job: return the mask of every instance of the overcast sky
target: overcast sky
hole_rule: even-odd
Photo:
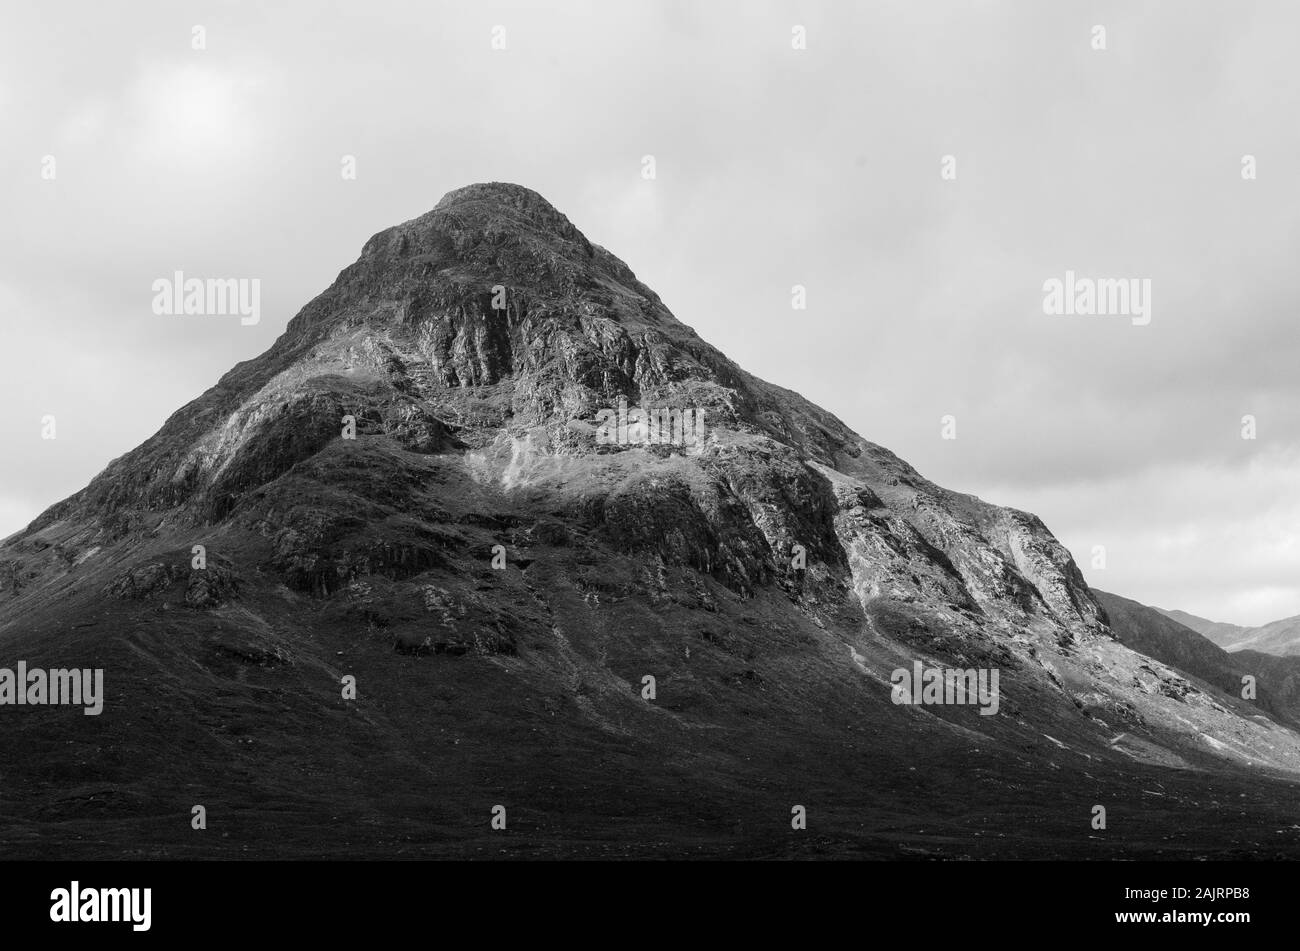
[[[1297,198],[1300,7],[1287,3],[708,2],[194,3],[168,2],[10,4],[0,34],[0,399],[0,537],[15,531],[146,437],[235,363],[265,351],[300,307],[328,285],[374,232],[428,211],[446,191],[475,181],[508,180],[539,190],[591,238],[624,259],[685,323],[755,374],[803,393],[944,486],[1037,513],[1072,551],[1091,584],[1149,603],[1249,625],[1300,612],[1300,335],[1296,329]],[[175,320],[153,314],[151,283],[179,269],[192,275],[260,278],[262,320]],[[1043,283],[1070,270],[1081,276],[1150,279],[1151,321],[1043,314]],[[791,311],[791,285],[807,287],[807,311]],[[1241,439],[1243,414],[1257,417],[1258,439]],[[957,439],[941,439],[941,416],[956,416]],[[45,414],[57,416],[57,440],[40,438]],[[1242,156],[1255,155],[1257,179],[1242,178]],[[956,180],[940,177],[943,155],[955,157]],[[344,155],[356,156],[356,180],[340,175]],[[792,49],[793,26],[806,27],[806,50]],[[642,179],[642,156],[655,156],[656,179]],[[1106,568],[1092,568],[1094,545],[1106,546]],[[492,50],[493,27],[504,26],[505,50]],[[203,26],[207,49],[193,49],[194,26]],[[55,179],[42,179],[44,156],[54,156]]]

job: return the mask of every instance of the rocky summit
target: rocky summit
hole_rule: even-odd
[[[1068,553],[1037,517],[942,488],[797,394],[751,376],[673,317],[657,295],[534,191],[498,182],[454,190],[425,215],[379,233],[264,355],[237,366],[148,440],[0,546],[0,667],[103,669],[102,708],[0,706],[0,844],[9,856],[186,857],[294,856],[1141,857],[1300,853],[1283,811],[1300,768],[1300,740],[1281,713],[1125,645],[1141,641],[1146,614],[1126,614],[1130,637],[1122,641]],[[998,685],[995,705],[952,691],[953,672]]]

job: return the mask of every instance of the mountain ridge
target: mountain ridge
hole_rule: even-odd
[[[1256,626],[1245,626],[1207,620],[1177,609],[1171,610],[1156,608],[1161,613],[1207,637],[1228,651],[1254,650],[1279,656],[1300,656],[1300,615],[1291,616]]]

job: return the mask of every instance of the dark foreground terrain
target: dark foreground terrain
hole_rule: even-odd
[[[195,857],[1269,858],[1300,856],[1300,744],[1284,671],[1274,671],[1268,699],[1241,700],[1234,668],[1128,601],[1120,631],[1071,559],[1036,517],[942,489],[800,396],[751,377],[679,323],[629,269],[527,188],[492,183],[452,192],[431,213],[379,234],[264,356],[240,365],[85,488],[0,545],[0,666],[104,668],[106,701],[99,717],[69,707],[0,707],[0,847],[6,857]],[[895,705],[889,674],[914,664],[1000,671],[1000,707]],[[619,402],[705,412],[703,440],[602,440],[597,423]],[[792,807],[806,807],[807,830],[792,829]],[[206,829],[191,828],[193,806],[206,808]],[[491,828],[494,806],[505,806],[506,829]]]

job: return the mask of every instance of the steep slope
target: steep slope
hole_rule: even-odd
[[[450,192],[430,213],[375,235],[333,285],[303,309],[268,353],[238,366],[145,442],[0,547],[0,645],[6,662],[104,667],[107,697],[101,717],[55,707],[0,711],[0,838],[11,856],[58,846],[69,854],[678,855],[1144,855],[1292,849],[1293,835],[1278,836],[1277,804],[1293,795],[1300,750],[1297,735],[1118,643],[1071,557],[1036,517],[940,488],[799,395],[753,378],[679,322],[619,259],[590,242],[541,196],[519,186],[491,183]],[[997,709],[893,703],[890,674],[917,664],[999,672]],[[1091,808],[1104,802],[1119,810],[1118,834],[1095,836]],[[791,834],[792,805],[809,807],[809,835]],[[1212,830],[1187,821],[1231,801]],[[506,836],[488,826],[497,803],[512,816]],[[210,832],[191,830],[192,805],[207,807]]]
[[[1243,671],[1256,677],[1259,687],[1261,706],[1279,712],[1295,721],[1300,720],[1300,656],[1278,656],[1250,650],[1238,650],[1230,653],[1230,657]]]
[[[1119,641],[1136,652],[1146,655],[1198,680],[1203,687],[1248,716],[1260,711],[1293,728],[1300,728],[1300,681],[1293,683],[1300,670],[1300,661],[1270,663],[1265,655],[1252,652],[1229,653],[1195,631],[1176,622],[1164,611],[1143,605],[1135,601],[1094,589],[1093,593],[1106,613],[1112,632]],[[1250,702],[1241,701],[1247,675],[1255,679],[1255,698]]]

